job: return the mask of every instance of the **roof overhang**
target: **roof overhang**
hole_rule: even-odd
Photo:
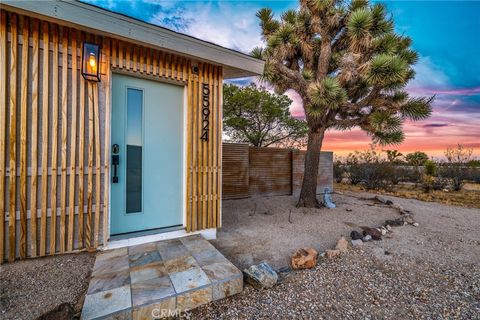
[[[76,1],[53,0],[47,1],[31,1],[3,0],[0,5],[11,11],[15,11],[30,16],[39,17],[54,22],[62,22],[75,28],[111,37],[141,44],[147,46],[180,54],[195,59],[223,66],[225,79],[255,76],[263,74],[264,61],[252,57],[246,54],[186,35],[179,33],[129,17],[88,4]]]

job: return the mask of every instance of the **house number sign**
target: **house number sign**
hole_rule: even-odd
[[[200,139],[205,140],[203,141],[208,141],[209,133],[209,126],[210,106],[209,101],[210,93],[210,89],[208,85],[209,84],[202,84],[202,133]]]

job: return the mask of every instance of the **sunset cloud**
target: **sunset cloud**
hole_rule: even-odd
[[[415,67],[416,76],[406,88],[412,96],[435,96],[432,116],[428,119],[417,122],[408,121],[404,124],[405,140],[401,145],[387,147],[397,149],[405,153],[421,150],[435,156],[442,156],[445,149],[449,146],[461,143],[469,147],[476,148],[475,153],[480,157],[480,43],[472,38],[472,30],[480,30],[480,20],[477,15],[480,10],[480,2],[462,2],[461,6],[453,2],[427,2],[387,1],[386,6],[394,16],[397,31],[413,38],[413,48],[419,53],[419,60]],[[262,44],[258,22],[255,14],[260,8],[270,7],[277,16],[286,9],[297,8],[298,1],[173,1],[151,0],[129,1],[99,0],[82,0],[87,2],[208,41],[247,53],[255,47]],[[365,133],[357,128],[350,131],[343,132],[332,130],[327,132],[324,143],[324,150],[333,150],[337,154],[347,154],[353,150],[367,149],[371,141]],[[294,92],[290,90],[285,93],[292,101],[291,112],[294,117],[305,118],[301,98]],[[244,78],[230,81],[239,85],[247,85],[251,82],[259,82],[254,78]]]

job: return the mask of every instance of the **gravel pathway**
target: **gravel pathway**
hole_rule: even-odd
[[[192,314],[192,319],[371,319],[448,319],[452,318],[465,319],[480,319],[480,272],[477,264],[434,264],[392,253],[385,259],[378,258],[373,250],[378,246],[370,243],[363,251],[358,249],[331,260],[323,260],[312,270],[291,273],[278,285],[271,290],[258,291],[249,286],[239,295],[196,309]]]
[[[249,286],[239,295],[199,308],[191,313],[192,319],[402,319],[480,319],[480,214],[480,210],[463,208],[400,198],[388,197],[413,212],[419,227],[407,226],[397,227],[381,241],[368,243],[332,260],[322,259],[314,269],[289,273],[279,284],[270,290],[258,291]],[[342,221],[342,211],[362,197],[373,197],[372,193],[335,195],[339,207],[336,212],[340,216],[337,220]],[[372,206],[356,206],[352,208],[358,215]],[[326,239],[318,239],[317,243],[325,243]],[[318,232],[317,237],[325,233]],[[349,235],[342,230],[343,235]]]
[[[88,280],[95,258],[95,253],[82,252],[82,253],[60,255],[42,258],[19,261],[0,266],[0,319],[4,320],[11,319],[34,319],[64,303],[70,303],[76,312],[80,312],[84,294],[88,286]]]

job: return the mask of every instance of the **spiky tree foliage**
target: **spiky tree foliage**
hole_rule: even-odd
[[[301,0],[299,9],[284,12],[277,20],[270,9],[262,9],[256,14],[259,19],[265,47],[253,49],[252,55],[265,60],[264,79],[272,84],[278,92],[282,93],[289,89],[296,91],[302,99],[307,122],[309,127],[307,153],[305,161],[305,174],[298,204],[300,206],[317,206],[316,187],[319,157],[325,131],[330,128],[348,130],[354,127],[359,127],[369,134],[375,143],[386,144],[400,143],[404,138],[402,123],[405,119],[418,120],[427,118],[430,114],[433,97],[410,97],[405,90],[406,83],[414,77],[413,65],[418,59],[417,53],[412,50],[410,38],[395,33],[393,21],[382,4],[371,4],[365,0],[354,0],[347,4],[341,0]]]

